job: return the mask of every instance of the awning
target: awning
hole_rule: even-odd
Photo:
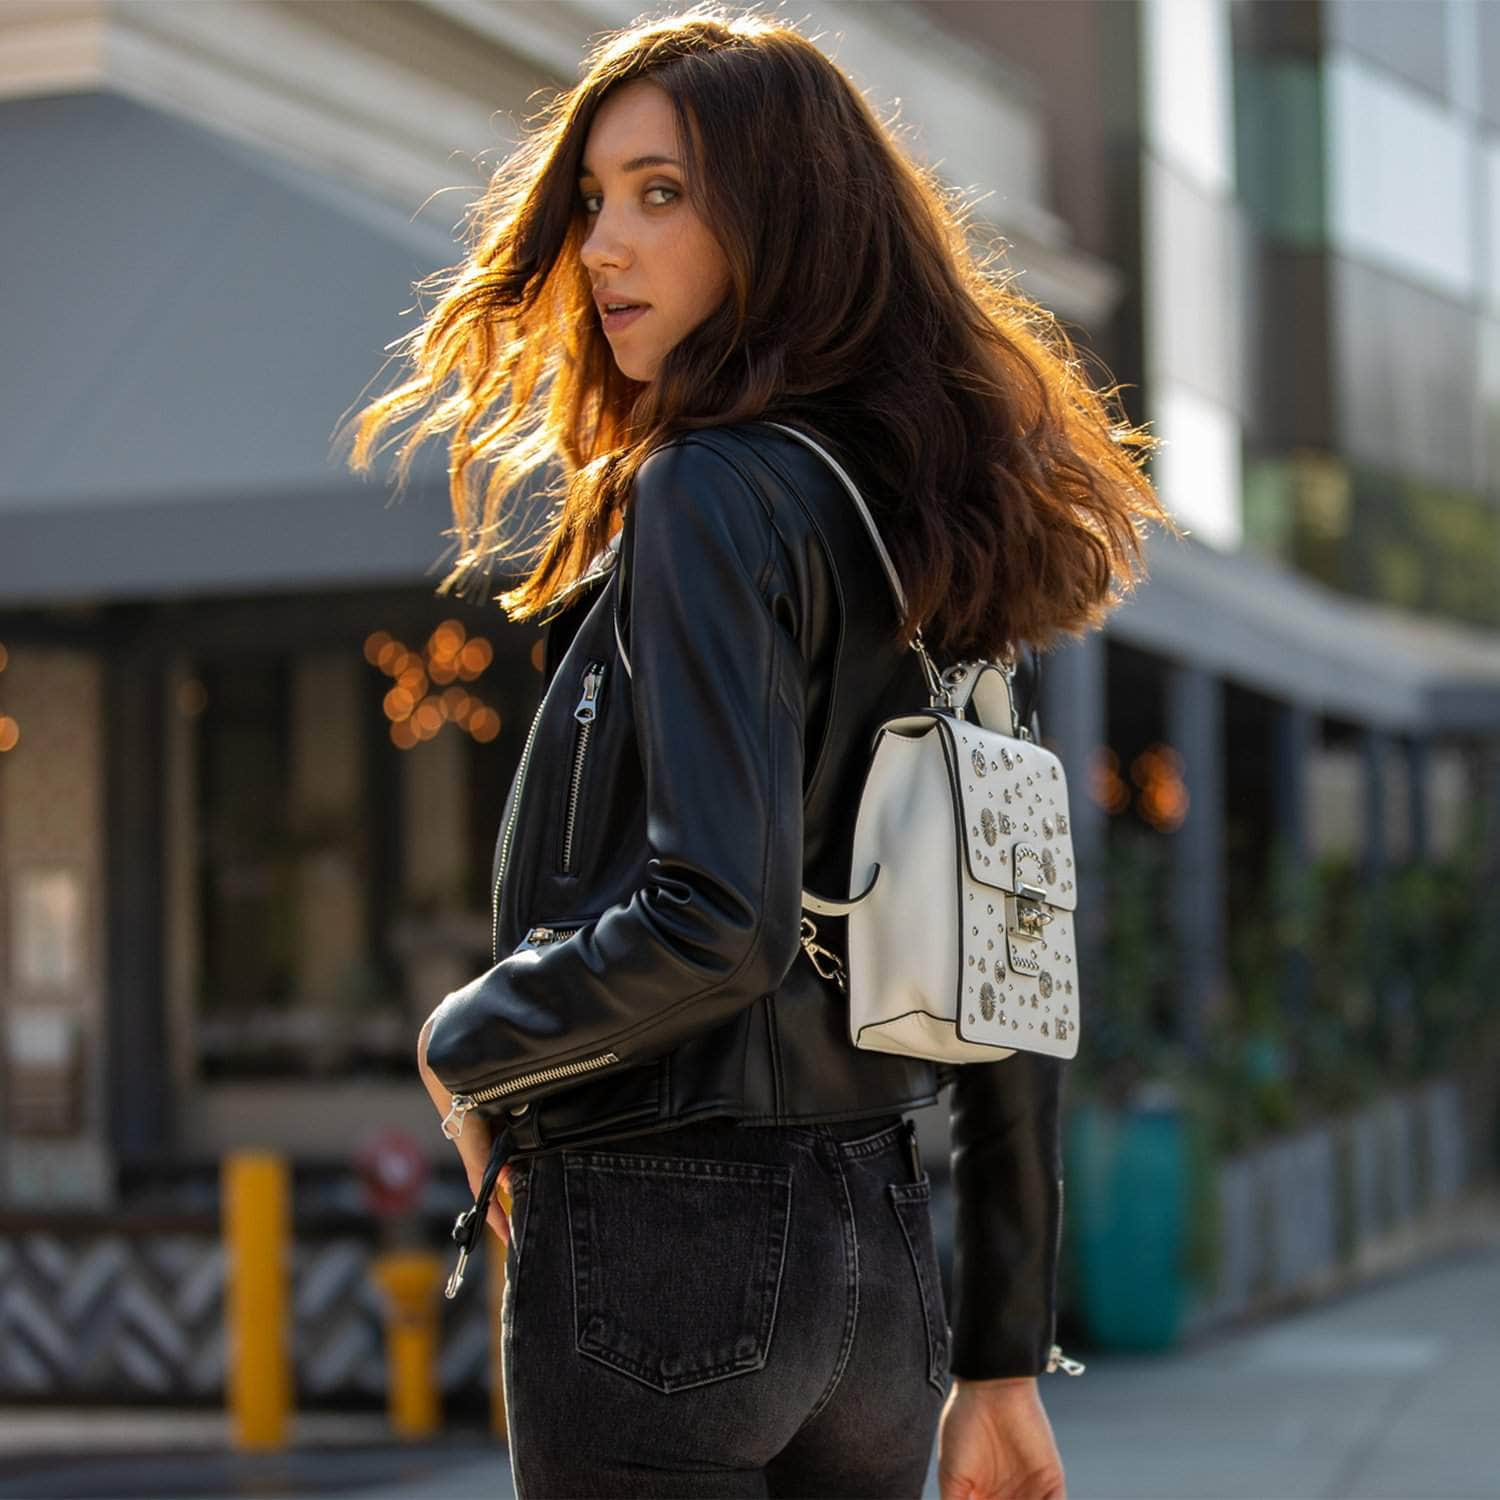
[[[1500,730],[1500,634],[1353,598],[1250,550],[1227,554],[1189,538],[1179,541],[1157,533],[1147,545],[1148,580],[1111,617],[1107,632],[1121,641],[1177,661],[1194,663],[1254,690],[1318,713],[1400,733],[1489,732]]]
[[[0,103],[0,195],[7,228],[0,240],[0,328],[4,328],[5,398],[0,404],[0,604],[158,596],[184,593],[438,578],[451,558],[445,452],[439,440],[428,444],[399,503],[392,503],[389,451],[372,481],[353,475],[330,449],[340,418],[395,377],[383,347],[414,324],[415,282],[459,257],[458,242],[374,199],[115,95],[97,92]]]

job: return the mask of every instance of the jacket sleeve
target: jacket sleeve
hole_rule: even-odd
[[[801,915],[803,733],[807,673],[798,643],[785,548],[758,493],[730,460],[689,436],[650,454],[635,476],[620,564],[629,573],[630,694],[645,783],[648,856],[643,883],[630,897],[566,940],[512,954],[442,1001],[433,1014],[427,1056],[435,1074],[455,1090],[512,1082],[553,1068],[566,1070],[504,1094],[510,1105],[572,1085],[572,1065],[612,1054],[621,1066],[656,1058],[690,1036],[719,1025],[778,985],[797,955]]]
[[[1056,1326],[1056,1284],[1063,1202],[1060,1103],[1064,1061],[1019,1050],[1007,1059],[958,1066],[951,1096],[951,1164],[955,1208],[954,1289],[952,1374],[972,1380],[1041,1374],[1046,1368]],[[1028,719],[1034,740],[1040,738],[1034,710]]]
[[[951,1161],[955,1205],[954,1294],[952,1374],[972,1380],[1042,1374],[1055,1334],[1056,1278],[1062,1206],[1062,1179],[1059,1120],[1062,1060],[1018,1051],[1009,1058],[960,1066],[951,1097]]]

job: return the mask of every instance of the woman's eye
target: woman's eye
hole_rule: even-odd
[[[592,214],[599,211],[596,200],[601,199],[603,195],[598,192],[580,193],[581,207],[586,214]],[[663,193],[668,195],[668,202],[680,195],[678,189],[665,185],[655,185],[645,190],[645,194]],[[652,206],[665,206],[660,200],[652,202]]]

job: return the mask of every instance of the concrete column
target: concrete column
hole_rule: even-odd
[[[110,1141],[119,1154],[158,1152],[171,1144],[174,1103],[166,997],[163,898],[165,805],[162,772],[164,744],[164,667],[150,646],[122,645],[108,661],[105,697],[107,720],[107,984]]]
[[[1365,729],[1360,736],[1360,748],[1363,771],[1363,821],[1362,868],[1367,882],[1383,878],[1388,861],[1388,849],[1385,834],[1385,765],[1388,757],[1389,739],[1381,730]]]
[[[1307,809],[1308,768],[1317,740],[1317,722],[1312,712],[1297,704],[1278,705],[1273,733],[1274,830],[1292,859],[1306,859],[1309,849]]]
[[[1226,988],[1225,944],[1226,932],[1224,863],[1225,831],[1224,708],[1222,683],[1215,675],[1197,665],[1179,665],[1168,668],[1167,689],[1168,742],[1181,754],[1190,804],[1185,819],[1173,836],[1172,901],[1177,963],[1179,1031],[1191,1051],[1202,1048],[1206,1017],[1223,1002]]]
[[[1476,752],[1476,793],[1483,808],[1483,837],[1484,867],[1492,887],[1500,883],[1500,748],[1486,744]]]
[[[1098,960],[1107,916],[1103,882],[1108,816],[1091,795],[1092,758],[1107,741],[1106,644],[1098,631],[1041,657],[1039,725],[1044,743],[1061,758],[1069,792],[1070,820],[1080,900],[1075,932],[1081,985],[1088,994],[1100,980]]]
[[[1314,715],[1301,705],[1283,704],[1277,707],[1273,738],[1273,786],[1274,830],[1279,849],[1296,870],[1304,867],[1310,856],[1308,805],[1309,768],[1317,745],[1317,723]],[[1300,1018],[1306,1014],[1312,976],[1307,953],[1299,949],[1288,953],[1282,976],[1282,999],[1290,1014]]]
[[[1364,836],[1361,875],[1366,895],[1373,898],[1385,882],[1390,861],[1390,850],[1386,835],[1387,796],[1386,773],[1391,745],[1389,734],[1369,727],[1361,734],[1360,745],[1363,770]],[[1372,985],[1372,997],[1376,1012],[1382,1019],[1382,1030],[1387,1040],[1391,1034],[1393,998],[1391,985],[1380,977],[1385,968],[1383,952],[1374,953],[1377,965]],[[1379,949],[1384,949],[1386,938],[1383,923],[1376,922],[1368,940]]]
[[[1430,770],[1430,742],[1424,738],[1409,738],[1403,744],[1408,788],[1408,812],[1410,821],[1409,844],[1410,858],[1416,862],[1426,861],[1430,852],[1430,824],[1428,803]]]

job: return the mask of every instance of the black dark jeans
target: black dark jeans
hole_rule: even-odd
[[[896,1115],[829,1126],[744,1128],[724,1119],[542,1156],[517,1164],[502,1320],[503,1369],[513,1482],[519,1500],[591,1497],[918,1497],[923,1489],[948,1380],[950,1341],[930,1213],[930,1178],[913,1162],[911,1123]]]

